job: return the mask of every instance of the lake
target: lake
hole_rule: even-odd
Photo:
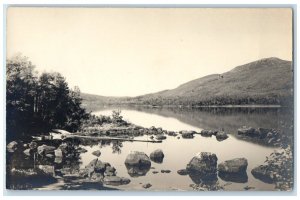
[[[221,142],[217,141],[214,137],[202,137],[198,135],[193,139],[179,139],[169,136],[161,143],[122,142],[122,146],[119,151],[114,151],[113,144],[102,147],[98,145],[87,147],[88,152],[81,155],[82,163],[82,167],[88,164],[95,157],[90,153],[99,149],[102,153],[100,159],[103,161],[108,162],[117,169],[117,175],[130,178],[132,182],[128,185],[118,186],[118,188],[132,190],[142,190],[141,184],[149,183],[153,185],[149,190],[191,190],[190,184],[195,183],[191,177],[177,174],[177,170],[185,168],[187,164],[197,152],[211,152],[217,155],[219,163],[229,159],[245,157],[248,161],[248,166],[247,170],[248,180],[244,183],[236,183],[232,182],[226,186],[226,190],[242,190],[246,186],[255,187],[256,190],[274,190],[274,185],[261,182],[252,176],[251,170],[256,166],[264,163],[266,156],[270,155],[276,148],[267,146],[253,142],[244,141],[235,137],[238,128],[244,125],[255,127],[274,128],[276,129],[292,125],[290,118],[291,113],[279,108],[224,108],[202,109],[148,108],[103,108],[105,109],[94,112],[95,115],[111,115],[113,109],[120,109],[124,119],[132,123],[148,128],[152,126],[159,127],[169,131],[191,130],[200,131],[203,129],[221,129],[230,134],[228,139]],[[165,155],[163,163],[159,164],[152,162],[152,168],[145,176],[135,177],[130,177],[124,164],[126,157],[130,151],[140,151],[144,152],[148,155],[156,149],[162,149]],[[171,173],[163,173],[153,174],[152,171],[159,171],[163,169],[170,169]],[[227,182],[219,178],[220,185]],[[141,139],[148,139],[146,135]]]
[[[190,160],[199,152],[210,152],[216,154],[219,163],[228,160],[236,158],[246,158],[248,161],[247,173],[246,177],[241,177],[234,180],[229,180],[218,177],[219,184],[229,191],[243,191],[245,186],[253,187],[253,190],[266,191],[276,190],[274,184],[265,183],[253,177],[251,170],[255,167],[264,163],[266,157],[278,148],[266,145],[257,141],[250,141],[237,137],[237,129],[243,126],[283,129],[287,135],[293,136],[293,121],[292,112],[284,108],[208,108],[196,109],[128,107],[108,107],[92,112],[96,115],[111,115],[112,110],[120,109],[124,120],[147,128],[154,126],[170,131],[193,130],[199,132],[203,129],[223,130],[228,134],[229,138],[223,141],[217,141],[215,136],[209,137],[203,137],[197,133],[193,139],[186,139],[179,137],[169,136],[161,143],[118,141],[104,141],[88,143],[80,143],[79,145],[88,151],[80,153],[79,157],[73,160],[59,164],[53,163],[53,161],[46,160],[38,161],[42,164],[54,165],[55,169],[69,168],[82,169],[97,157],[91,153],[99,149],[102,155],[98,158],[102,161],[110,163],[116,170],[117,176],[129,178],[131,181],[128,185],[112,186],[106,187],[124,190],[177,191],[188,191],[192,190],[191,184],[198,183],[197,177],[189,175],[184,176],[177,173],[178,170],[185,169]],[[155,149],[162,149],[165,155],[162,163],[151,162],[151,168],[147,171],[145,175],[132,177],[129,173],[124,163],[127,156],[131,151],[138,151],[146,153],[149,156]],[[32,167],[33,162],[29,159],[22,160],[24,156],[13,155],[8,161],[10,167]],[[48,190],[59,189],[64,189],[65,183],[60,179],[59,183],[49,184],[45,184],[41,187],[35,188]],[[143,135],[134,139],[150,140],[149,135]],[[145,189],[141,186],[147,183],[151,183],[152,187]],[[161,173],[161,170],[170,170],[170,173]],[[153,171],[159,171],[155,175]]]

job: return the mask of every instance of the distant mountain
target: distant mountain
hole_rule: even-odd
[[[252,62],[247,64],[236,67],[232,70],[222,74],[216,74],[210,75],[185,83],[174,89],[170,90],[166,90],[156,93],[148,94],[132,98],[128,97],[121,98],[107,97],[83,94],[84,103],[88,105],[92,102],[98,104],[134,104],[155,105],[159,106],[164,105],[203,106],[212,105],[223,105],[232,104],[236,105],[245,104],[284,104],[291,103],[293,99],[293,69],[292,62],[283,60],[277,58],[271,57]]]

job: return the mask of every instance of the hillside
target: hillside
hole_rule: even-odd
[[[263,59],[239,66],[236,67],[232,70],[222,74],[216,74],[210,75],[185,83],[174,89],[161,91],[161,92],[144,95],[132,98],[118,98],[94,96],[94,100],[100,104],[135,104],[158,105],[186,105],[195,106],[218,105],[222,105],[233,104],[237,105],[244,104],[284,104],[291,103],[293,94],[293,69],[291,61],[287,61],[272,57]],[[90,103],[90,101],[85,101],[86,105]]]

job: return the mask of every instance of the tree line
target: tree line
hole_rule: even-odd
[[[18,138],[23,138],[35,134],[46,132],[54,128],[64,129],[73,132],[78,130],[83,120],[89,117],[89,114],[81,106],[82,101],[79,88],[70,89],[66,80],[60,73],[54,72],[44,72],[40,74],[35,70],[35,66],[28,60],[28,58],[21,55],[17,55],[6,61],[6,127],[7,139],[10,140]]]

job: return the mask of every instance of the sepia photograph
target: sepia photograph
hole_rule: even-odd
[[[278,191],[284,193],[293,192],[295,183],[294,100],[294,35],[293,17],[295,10],[291,7],[234,7],[230,8],[178,7],[91,7],[21,6],[14,5],[6,7],[5,48],[5,147],[5,188],[10,191],[25,190],[59,191],[90,190],[99,191],[100,195],[107,191],[160,192],[194,192],[198,193],[218,191],[231,192]]]

